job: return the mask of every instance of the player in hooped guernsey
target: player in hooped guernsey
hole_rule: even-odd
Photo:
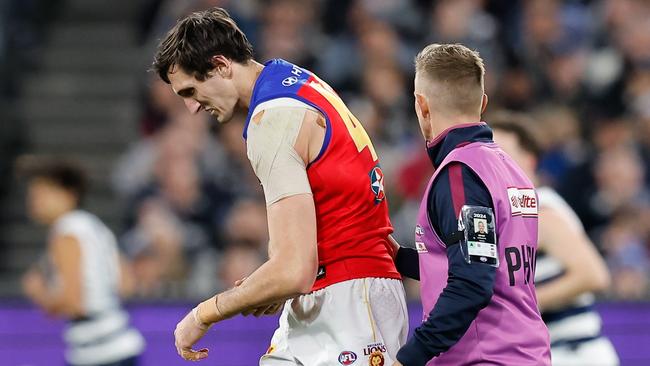
[[[605,290],[609,283],[609,274],[604,262],[587,236],[580,220],[563,198],[549,186],[537,188],[540,209],[539,242],[536,264],[535,283],[542,317],[548,327],[550,335],[552,360],[554,366],[588,365],[619,366],[618,356],[611,342],[601,334],[601,318],[593,307],[595,300],[594,292]],[[540,150],[531,128],[535,124],[524,115],[508,112],[501,112],[493,116],[492,125],[495,132],[495,139],[532,179],[537,181],[536,169]]]
[[[27,199],[30,218],[49,227],[48,243],[46,253],[41,262],[27,272],[23,279],[23,291],[35,304],[48,313],[68,320],[64,335],[66,347],[65,357],[67,364],[78,366],[135,366],[138,362],[138,357],[144,348],[144,340],[140,333],[129,325],[129,315],[121,306],[120,295],[128,291],[130,281],[124,263],[120,258],[116,240],[113,234],[98,217],[79,208],[84,189],[82,172],[73,165],[63,162],[50,162],[34,169],[30,174]]]
[[[247,111],[248,117],[243,134],[247,147],[247,155],[264,191],[269,225],[269,260],[234,287],[200,303],[179,322],[174,333],[178,354],[189,361],[208,358],[208,349],[193,350],[193,346],[213,324],[239,314],[272,314],[283,307],[278,328],[265,355],[260,358],[260,365],[349,365],[356,362],[377,365],[392,364],[407,335],[407,314],[403,287],[393,260],[392,232],[383,185],[384,179],[376,152],[361,124],[350,112],[338,95],[324,82],[310,72],[283,60],[272,60],[263,65],[253,61],[251,45],[224,9],[216,8],[192,14],[179,22],[160,44],[154,63],[157,72],[185,102],[191,112],[209,111],[220,123],[228,122],[236,110]]]

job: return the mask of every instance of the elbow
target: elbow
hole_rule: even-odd
[[[608,269],[604,265],[602,268],[591,276],[590,277],[590,285],[592,291],[600,292],[605,291],[610,288],[611,282],[611,276]]]
[[[310,293],[317,275],[318,265],[317,260],[306,263],[294,263],[294,265],[286,267],[282,281],[286,287],[285,291],[292,296]]]
[[[460,294],[464,294],[463,297],[467,297],[471,299],[472,304],[479,309],[482,309],[488,306],[492,298],[494,291],[493,284],[482,283],[478,283],[470,280],[463,280],[465,281],[460,281],[456,287],[456,293]]]
[[[58,309],[61,314],[62,315],[72,319],[82,317],[86,315],[86,313],[81,303],[81,300],[71,300],[62,302]]]
[[[310,293],[314,283],[314,278],[311,279],[305,278],[300,281],[296,281],[293,288],[293,292],[297,294],[302,295]]]
[[[493,288],[481,288],[477,293],[477,298],[479,301],[480,308],[482,309],[488,306],[492,298],[493,294],[494,293]]]
[[[283,281],[285,285],[285,291],[288,295],[293,296],[302,295],[311,292],[311,289],[315,280],[315,273],[313,277],[308,275],[307,273],[295,273],[293,274],[287,274]]]
[[[467,281],[467,289],[471,291],[474,302],[480,309],[482,309],[488,306],[491,300],[494,293],[494,282],[490,280],[490,283],[486,282],[482,282],[478,283],[473,281]]]
[[[69,301],[61,301],[63,302],[50,304],[50,305],[45,307],[45,311],[49,314],[56,316],[64,317],[69,319],[73,319],[82,317],[86,315],[84,310],[80,303]]]

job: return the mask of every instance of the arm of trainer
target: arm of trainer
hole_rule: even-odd
[[[254,272],[235,287],[216,295],[200,304],[178,324],[175,333],[177,351],[184,359],[197,360],[207,357],[207,349],[195,351],[191,348],[205,333],[210,325],[251,309],[263,308],[284,300],[309,292],[315,280],[318,264],[315,208],[306,170],[307,164],[317,156],[323,142],[322,116],[316,112],[301,107],[275,107],[256,114],[252,119],[248,132],[248,154],[255,172],[262,184],[266,198],[269,230],[269,259]]]
[[[539,308],[543,311],[552,310],[574,301],[575,297],[586,292],[605,290],[609,286],[610,280],[609,272],[603,260],[581,227],[570,225],[571,219],[555,208],[541,206],[539,216],[539,247],[561,262],[566,272],[558,278],[537,286],[536,289]]]
[[[425,322],[415,330],[413,335],[397,354],[398,363],[408,366],[424,365],[431,359],[446,351],[461,339],[481,309],[488,305],[492,296],[497,268],[481,263],[466,264],[459,245],[450,245],[446,249],[449,267],[447,284]],[[432,224],[440,237],[447,237],[458,230],[457,222],[460,210],[463,205],[473,205],[493,208],[491,195],[480,179],[466,165],[459,163],[452,163],[443,170],[435,181],[428,198],[428,209]]]

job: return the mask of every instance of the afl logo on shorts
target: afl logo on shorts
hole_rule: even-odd
[[[354,363],[357,359],[357,355],[353,352],[349,351],[344,351],[342,352],[341,352],[338,358],[339,363],[343,365],[350,365]]]
[[[283,86],[288,87],[293,85],[298,82],[298,78],[295,76],[290,76],[284,79],[283,78],[282,84]]]
[[[375,196],[375,205],[381,202],[385,199],[384,184],[384,175],[380,167],[377,165],[372,169],[370,173],[371,189]]]

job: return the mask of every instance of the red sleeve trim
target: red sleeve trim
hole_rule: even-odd
[[[462,170],[462,164],[451,164],[449,167],[449,179],[450,189],[454,210],[456,217],[458,217],[461,209],[464,204],[465,206],[465,190],[463,181]]]

